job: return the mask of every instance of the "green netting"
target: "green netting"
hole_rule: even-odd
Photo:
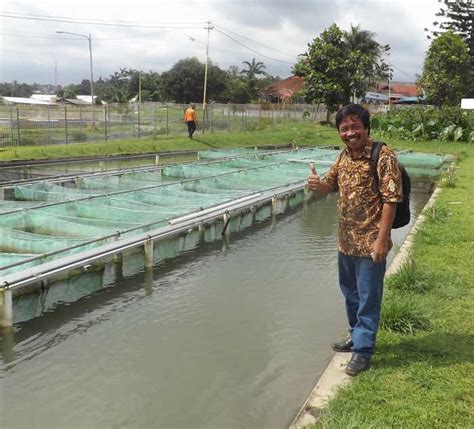
[[[0,256],[0,267],[27,259],[36,255],[34,254],[29,254],[9,253],[1,253]]]
[[[452,161],[452,157],[448,156],[429,154],[422,153],[408,152],[402,152],[397,154],[398,160],[406,167],[419,167],[425,169],[438,169],[448,162]]]
[[[1,251],[9,253],[45,253],[49,251],[65,248],[81,243],[83,240],[64,237],[53,236],[27,232],[3,227],[0,227],[0,235]]]
[[[309,173],[309,162],[316,162],[319,174],[324,174],[341,151],[329,149],[310,148],[269,155],[250,150],[205,151],[201,158],[240,157],[217,162],[198,163],[166,167],[162,173],[156,170],[123,172],[118,175],[83,178],[77,182],[78,188],[62,186],[45,182],[15,186],[15,201],[0,201],[0,267],[9,263],[26,259],[32,255],[63,249],[62,253],[26,263],[18,267],[0,271],[3,275],[77,252],[96,247],[115,240],[119,237],[126,238],[167,225],[171,219],[234,200],[238,198],[300,181],[304,183]],[[201,240],[212,240],[220,236],[223,225],[220,221],[198,234],[194,232],[190,236],[175,237],[157,245],[154,252],[156,260],[174,256],[193,247]],[[438,173],[441,166],[450,158],[424,154],[400,153],[399,158],[407,167],[411,174]],[[228,229],[232,231],[238,231],[256,221],[267,219],[272,213],[270,206],[264,206],[255,212],[232,218]],[[277,213],[302,203],[304,196],[301,192],[277,202]],[[90,239],[99,241],[71,249],[70,247],[85,243]],[[1,214],[16,209],[15,213]],[[31,208],[40,205],[45,207]]]

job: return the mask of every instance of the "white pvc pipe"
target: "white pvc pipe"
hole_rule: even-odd
[[[244,202],[258,197],[262,194],[260,193],[255,194],[237,199],[230,202],[206,209],[187,215],[169,221],[169,225],[172,225],[201,216],[205,214],[211,213],[225,208],[228,208],[241,202]]]

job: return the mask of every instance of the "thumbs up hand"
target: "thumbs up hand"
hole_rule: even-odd
[[[314,163],[310,163],[310,170],[311,174],[308,178],[308,187],[310,190],[315,191],[319,190],[320,184],[320,179],[317,173]]]

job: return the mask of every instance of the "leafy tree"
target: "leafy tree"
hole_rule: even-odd
[[[428,39],[440,36],[445,31],[451,31],[460,36],[468,44],[471,62],[471,73],[474,73],[474,5],[473,0],[438,0],[439,2],[445,4],[435,16],[447,19],[445,21],[439,22],[436,21],[432,24],[440,30],[430,31],[427,27],[426,29]]]
[[[470,61],[468,47],[461,37],[455,34],[451,31],[447,31],[434,39],[429,48],[425,57],[423,72],[417,83],[424,88],[427,94],[427,101],[432,104],[439,106],[447,104],[452,106],[459,105],[461,98],[465,97],[472,89],[472,79],[470,71]]]
[[[348,103],[352,96],[362,97],[375,79],[386,76],[388,72],[388,65],[384,63],[383,57],[390,49],[388,45],[383,46],[374,40],[374,33],[363,30],[358,26],[352,26],[349,32],[342,31],[336,24],[332,24],[329,28],[324,31],[308,45],[308,50],[302,55],[293,70],[296,75],[303,76],[305,80],[305,90],[306,98],[311,102],[323,103],[327,106],[328,115],[337,109],[338,105]]]
[[[322,32],[319,37],[314,39],[308,46],[308,50],[302,55],[300,60],[294,69],[295,73],[305,78],[306,95],[309,100],[313,102],[326,104],[328,114],[328,120],[330,112],[336,111],[338,104],[345,104],[350,100],[352,86],[351,81],[352,63],[349,50],[344,40],[344,34],[335,23]]]
[[[164,99],[168,101],[174,101],[180,103],[198,102],[202,101],[202,93],[204,75],[203,70],[203,66],[196,57],[183,59],[179,61],[167,72],[162,73],[160,91],[163,95]]]

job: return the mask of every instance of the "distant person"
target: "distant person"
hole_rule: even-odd
[[[191,104],[186,110],[184,114],[184,121],[187,125],[188,129],[188,137],[193,140],[193,135],[196,129],[196,126],[198,122],[197,119],[197,114],[195,110],[195,104]]]
[[[339,221],[338,244],[338,259],[339,285],[344,296],[349,327],[349,334],[345,340],[331,344],[336,352],[352,352],[352,356],[345,370],[347,374],[354,376],[370,368],[370,361],[375,349],[376,336],[378,331],[387,254],[392,246],[391,230],[396,211],[397,203],[402,201],[402,186],[401,173],[395,154],[384,145],[381,150],[377,167],[378,183],[371,170],[371,153],[373,142],[370,138],[370,113],[358,104],[350,104],[339,110],[336,116],[336,125],[341,139],[346,145],[324,178],[320,179],[313,166],[308,181],[308,187],[320,195],[338,191],[339,195],[338,205]]]

